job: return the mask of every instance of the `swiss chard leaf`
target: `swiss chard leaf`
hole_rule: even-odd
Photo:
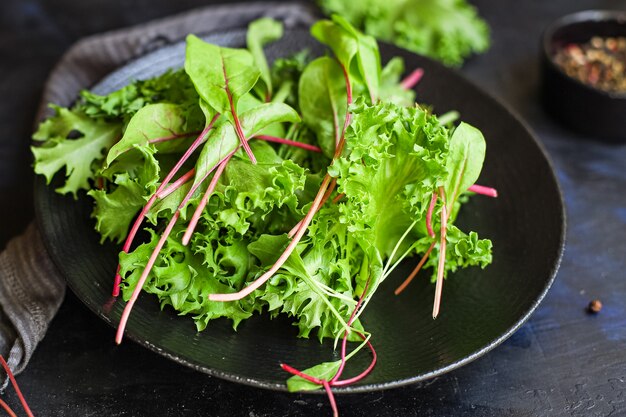
[[[299,104],[304,122],[316,135],[319,145],[326,156],[330,157],[334,154],[336,143],[339,141],[346,117],[347,97],[345,80],[341,68],[334,59],[323,57],[315,60],[306,67],[300,78],[299,87]]]
[[[355,29],[348,21],[337,15],[333,15],[332,21],[324,20],[319,21],[312,27],[311,32],[320,42],[329,46],[343,67],[348,71],[350,78],[363,83],[368,93],[371,102],[375,103],[379,96],[379,89],[381,70],[380,57],[377,44],[374,38],[363,34]]]
[[[193,35],[188,35],[185,64],[185,70],[193,82],[200,97],[218,113],[225,113],[236,112],[239,99],[253,88],[261,74],[255,63],[253,56],[249,51],[242,49],[236,49],[221,47],[205,42]]]
[[[178,137],[186,133],[186,110],[179,105],[167,103],[160,103],[148,105],[140,109],[132,118],[128,124],[121,140],[114,145],[109,152],[106,159],[106,165],[110,165],[118,156],[138,145],[147,145],[153,140],[171,137],[173,138]]]
[[[449,149],[449,154],[446,166],[448,173],[445,188],[448,212],[452,209],[454,203],[458,198],[460,194],[466,191],[469,187],[475,183],[479,176],[481,171],[485,156],[486,148],[484,137],[480,131],[467,123],[461,123],[454,131],[450,140]]]
[[[328,380],[332,379],[339,369],[342,361],[338,361],[321,363],[303,371],[304,374],[323,380]],[[286,383],[289,392],[307,391],[321,389],[320,385],[313,383],[299,376],[295,375],[287,379]]]
[[[232,152],[236,150],[239,145],[239,141],[234,126],[229,123],[223,123],[212,130],[198,158],[196,165],[195,183],[201,180],[223,159]],[[246,138],[249,138],[271,125],[278,123],[288,122],[295,123],[300,120],[298,114],[288,105],[281,103],[266,103],[242,113],[240,116],[241,125]]]

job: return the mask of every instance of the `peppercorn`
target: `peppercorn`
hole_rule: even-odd
[[[596,314],[600,312],[602,308],[602,304],[600,300],[596,299],[591,301],[590,302],[587,309],[589,313],[594,314]]]
[[[595,36],[589,42],[582,44],[569,44],[557,50],[553,60],[567,75],[593,87],[609,92],[626,93],[626,37],[609,37],[605,38]]]

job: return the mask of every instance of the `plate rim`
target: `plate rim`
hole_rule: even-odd
[[[565,249],[567,226],[567,216],[562,187],[558,180],[555,164],[544,146],[528,123],[508,104],[480,86],[456,69],[447,67],[435,60],[386,42],[378,41],[380,49],[391,48],[429,60],[436,67],[451,72],[489,100],[506,111],[525,131],[540,152],[549,169],[549,177],[555,186],[561,221],[559,225],[558,246],[555,253],[556,257],[545,285],[526,312],[507,330],[482,348],[446,366],[411,377],[383,383],[374,383],[334,388],[333,392],[337,394],[365,393],[403,387],[443,375],[470,363],[496,348],[511,336],[528,321],[545,297],[556,279],[562,260]],[[281,392],[289,392],[285,383],[279,384],[226,372],[200,365],[168,351],[136,336],[127,330],[125,337],[142,346],[172,361],[208,375],[239,384]],[[52,256],[54,249],[49,237],[44,233],[42,209],[39,194],[41,188],[49,189],[42,177],[38,175],[34,178],[33,192],[35,211],[35,222],[40,231],[44,245],[58,271],[62,271],[61,260]],[[110,72],[88,88],[90,89],[108,79],[122,69],[132,64],[167,48],[174,48],[185,43],[184,39],[160,47],[127,61]],[[117,325],[100,311],[100,306],[96,306],[88,300],[81,298],[71,282],[61,273],[68,286],[79,300],[96,315],[113,328]],[[202,38],[236,36],[245,35],[246,29],[227,29],[197,34]],[[318,395],[325,394],[322,389],[312,391],[298,391],[297,394]],[[309,30],[302,28],[285,29],[285,35],[294,32],[303,32],[309,35]]]

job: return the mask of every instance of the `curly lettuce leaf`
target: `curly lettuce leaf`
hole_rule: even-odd
[[[469,55],[486,51],[490,45],[488,24],[478,16],[476,9],[465,0],[363,0],[356,2],[345,0],[317,0],[321,7],[329,15],[335,13],[340,14],[351,23],[368,34],[378,39],[394,43],[399,46],[439,60],[449,66],[460,66]]]
[[[34,171],[45,176],[49,184],[55,174],[65,168],[65,184],[55,190],[62,195],[70,193],[76,198],[78,190],[90,190],[89,180],[93,179],[100,163],[105,156],[105,152],[119,140],[122,127],[120,123],[110,122],[90,118],[87,114],[79,110],[72,110],[56,106],[52,106],[56,114],[43,122],[33,136],[36,141],[43,142],[38,146],[31,147],[34,158]]]

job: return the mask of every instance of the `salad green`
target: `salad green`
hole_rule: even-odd
[[[465,0],[362,0],[358,1],[344,0],[317,0],[323,11],[330,15],[336,13],[342,15],[352,24],[375,38],[393,43],[404,48],[436,59],[450,66],[460,66],[470,54],[486,52],[490,44],[488,24],[478,16],[476,9]]]
[[[474,266],[486,267],[491,261],[491,242],[454,226],[456,215],[480,173],[485,155],[485,141],[480,131],[464,122],[454,126],[449,115],[440,119],[427,107],[415,103],[409,82],[399,80],[405,68],[397,57],[382,67],[376,41],[338,16],[314,24],[310,33],[333,52],[313,60],[306,51],[268,64],[262,46],[281,37],[282,24],[265,18],[250,25],[247,50],[211,45],[193,35],[188,36],[184,70],[172,70],[150,80],[137,81],[104,97],[86,91],[72,108],[53,107],[55,114],[40,125],[34,136],[35,171],[50,181],[57,173],[64,178],[58,193],[77,195],[83,189],[94,201],[95,228],[104,239],[123,243],[113,294],[121,292],[126,304],[115,341],[120,342],[133,305],[141,290],[158,297],[161,306],[191,317],[200,332],[215,318],[231,319],[234,329],[255,313],[292,316],[300,337],[343,339],[341,361],[318,365],[302,373],[284,363],[283,368],[295,375],[287,382],[290,390],[318,388],[346,385],[359,379],[339,380],[345,364],[347,340],[371,350],[374,360],[359,378],[371,371],[377,356],[360,316],[378,288],[404,258],[426,254],[420,264],[430,268],[439,293],[432,316],[437,317],[442,279],[459,268]],[[142,224],[148,235],[144,242],[132,243]]]

